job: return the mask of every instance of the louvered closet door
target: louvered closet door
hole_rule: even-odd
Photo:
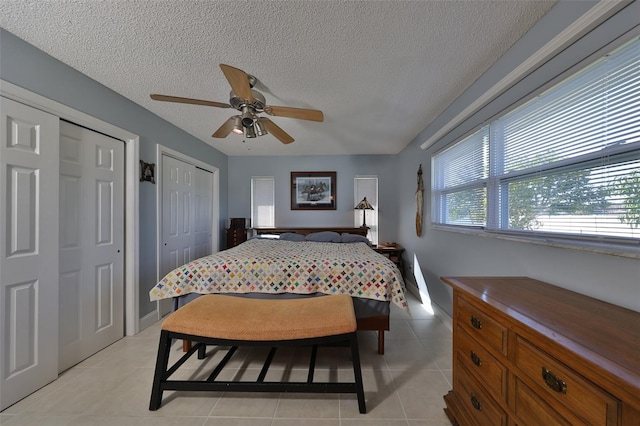
[[[124,146],[123,142],[73,124],[61,121],[60,132],[60,226],[59,313],[60,371],[67,369],[123,337],[124,329]]]
[[[57,378],[58,370],[58,205],[58,164],[59,130],[57,117],[4,98],[0,99],[0,239],[0,409],[4,409]]]

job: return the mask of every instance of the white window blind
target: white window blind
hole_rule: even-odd
[[[484,226],[486,221],[486,190],[488,170],[489,127],[485,127],[457,144],[436,155],[433,160],[433,178],[432,183],[434,190],[438,195],[434,200],[433,206],[434,212],[433,216],[441,219],[442,223],[472,226]]]
[[[432,157],[434,174],[432,184],[434,203],[433,221],[438,224],[483,226],[490,230],[509,232],[562,235],[570,237],[640,239],[640,39],[637,38],[526,103],[491,122],[488,126]]]
[[[252,227],[257,228],[270,228],[275,227],[275,181],[274,177],[251,177],[251,219]]]
[[[377,176],[356,176],[354,179],[354,208],[365,196],[374,209],[372,210],[354,210],[354,227],[360,227],[363,223],[363,214],[366,214],[366,225],[370,228],[367,236],[374,246],[378,244],[378,180]]]

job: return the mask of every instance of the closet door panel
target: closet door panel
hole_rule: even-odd
[[[67,122],[62,122],[60,128],[61,135],[60,170],[60,265],[60,353],[59,370],[63,371],[123,337],[124,311],[124,142]]]
[[[0,215],[0,334],[0,411],[57,378],[58,322],[58,208],[58,162],[50,159],[57,159],[59,151],[59,118],[5,98],[0,98],[0,197],[2,204]]]

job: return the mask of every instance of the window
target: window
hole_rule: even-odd
[[[270,228],[275,227],[275,181],[274,177],[251,177],[251,219],[252,227],[257,228]]]
[[[486,230],[524,234],[613,239],[637,243],[640,238],[640,95],[640,37],[632,41],[524,104],[493,121],[478,131],[432,157],[433,223],[438,224],[481,228]]]
[[[378,180],[377,176],[356,176],[354,179],[354,206],[366,197],[368,202],[372,205],[373,210],[354,210],[354,227],[360,227],[363,223],[363,214],[366,215],[366,225],[370,228],[367,236],[374,246],[378,244]]]

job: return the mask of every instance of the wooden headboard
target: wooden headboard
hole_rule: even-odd
[[[314,228],[310,227],[284,228],[279,227],[277,228],[254,228],[253,230],[257,235],[270,234],[295,233],[307,236],[306,235],[317,232],[331,231],[333,232],[355,234],[365,236],[370,228],[366,227],[322,227]]]

